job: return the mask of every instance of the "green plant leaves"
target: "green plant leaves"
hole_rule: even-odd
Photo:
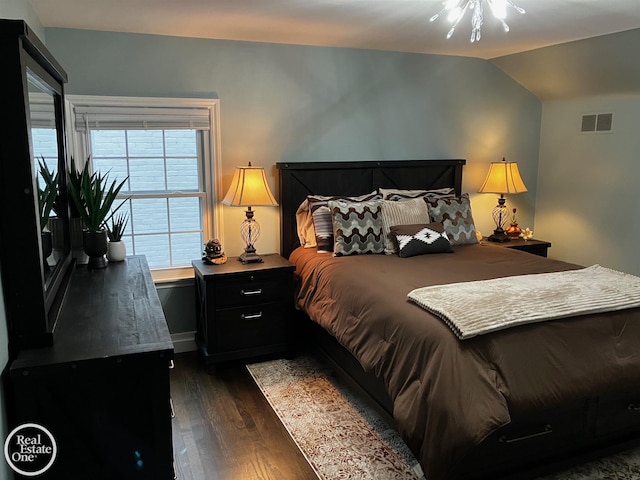
[[[38,201],[40,217],[40,228],[42,232],[47,224],[54,206],[54,204],[58,195],[58,172],[54,175],[52,171],[49,171],[45,163],[44,158],[39,159],[39,172],[45,184],[44,190],[38,183]]]
[[[118,194],[126,182],[128,177],[118,183],[114,180],[109,185],[108,173],[104,174],[98,172],[90,173],[88,160],[79,175],[69,175],[69,193],[85,226],[89,231],[98,232],[106,227],[106,223],[124,204],[126,200],[122,201],[116,208],[112,209],[113,204]],[[76,168],[72,161],[72,169]]]

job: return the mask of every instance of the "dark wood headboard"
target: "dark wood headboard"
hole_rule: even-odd
[[[454,187],[457,194],[461,195],[462,175],[462,168],[466,161],[462,159],[450,160],[414,160],[384,161],[285,163],[276,163],[279,173],[279,197],[281,212],[281,254],[287,259],[292,251],[300,245],[296,229],[295,212],[308,194],[333,195],[359,195],[371,192],[378,188],[429,189]]]

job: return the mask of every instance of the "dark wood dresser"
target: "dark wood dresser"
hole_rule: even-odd
[[[208,265],[199,260],[192,262],[195,271],[197,323],[196,341],[201,355],[206,364],[283,352],[291,347],[291,324],[294,306],[293,279],[294,265],[279,254],[262,255],[263,263],[242,264],[235,256],[222,265]]]
[[[169,373],[173,355],[173,346],[159,299],[144,256],[133,256],[120,263],[111,263],[103,270],[88,270],[83,265],[74,272],[55,335],[53,346],[21,351],[10,367],[7,389],[10,427],[32,422],[42,425],[50,431],[57,442],[58,454],[53,466],[38,479],[174,479]]]

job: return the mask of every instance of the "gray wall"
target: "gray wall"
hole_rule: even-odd
[[[0,0],[0,19],[20,19],[25,20],[30,27],[42,42],[46,42],[45,30],[34,10],[28,2],[24,0]]]
[[[68,93],[81,94],[139,96],[216,97],[221,101],[223,188],[228,187],[235,166],[249,162],[267,167],[272,188],[276,189],[275,163],[279,161],[306,161],[404,159],[461,157],[469,160],[465,175],[465,189],[474,193],[482,181],[489,163],[505,157],[519,161],[530,192],[512,199],[521,209],[521,223],[533,227],[541,107],[539,101],[491,63],[478,59],[346,49],[268,44],[47,28],[47,44],[69,75]],[[256,217],[264,227],[257,248],[264,253],[279,251],[278,209],[258,208]],[[227,254],[236,256],[243,250],[237,233],[243,210],[225,207],[222,238]],[[482,231],[492,230],[489,211],[497,201],[493,195],[478,195],[476,219]]]
[[[61,29],[47,29],[47,46],[69,74],[67,93],[93,95],[197,97],[220,98],[223,190],[229,186],[234,167],[249,162],[266,167],[272,189],[277,191],[275,162],[285,161],[380,160],[446,158],[467,158],[464,187],[471,195],[478,229],[489,234],[493,227],[489,214],[496,202],[496,195],[476,194],[491,161],[499,161],[503,156],[518,162],[530,192],[509,198],[508,203],[520,209],[520,225],[532,227],[537,177],[541,104],[535,97],[489,61],[468,58],[331,48],[268,44]],[[162,292],[163,302],[172,333],[195,329],[194,318],[185,319],[186,303],[193,302],[192,287],[187,286],[179,293]],[[279,211],[274,208],[259,208],[255,216],[262,225],[262,236],[256,246],[263,253],[279,251]],[[243,250],[238,231],[244,210],[224,207],[221,237],[227,255],[237,255]]]
[[[640,144],[637,127],[640,122],[640,56],[633,54],[640,42],[640,29],[627,31],[544,48],[491,60],[543,100],[537,199],[535,213],[536,235],[553,243],[549,256],[584,265],[599,264],[640,276],[640,260],[637,253],[637,238],[640,234],[640,205],[635,195],[640,174]],[[613,113],[613,127],[611,133],[595,134],[580,134],[582,114]]]
[[[184,332],[190,332],[195,330],[196,312],[195,287],[193,278],[176,282],[166,283],[160,283],[156,285],[159,298],[163,308],[169,329],[172,334]]]
[[[640,168],[640,144],[637,127],[640,122],[640,94],[630,95],[601,96],[545,102],[543,108],[538,195],[536,209],[536,228],[541,236],[553,242],[553,257],[584,265],[598,264],[640,276],[640,258],[637,245],[640,234],[640,203],[636,197]],[[581,118],[584,113],[613,113],[613,129],[611,133],[588,134],[580,133]]]

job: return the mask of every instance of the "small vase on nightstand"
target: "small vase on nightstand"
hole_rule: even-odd
[[[505,231],[507,235],[511,238],[519,238],[520,234],[522,233],[522,229],[519,227],[517,223],[511,223],[509,227],[507,227]]]
[[[505,229],[505,233],[511,238],[519,238],[519,237],[522,232],[521,228],[519,227],[517,222],[516,213],[517,209],[513,207],[512,213],[513,213],[511,221],[510,226]]]

